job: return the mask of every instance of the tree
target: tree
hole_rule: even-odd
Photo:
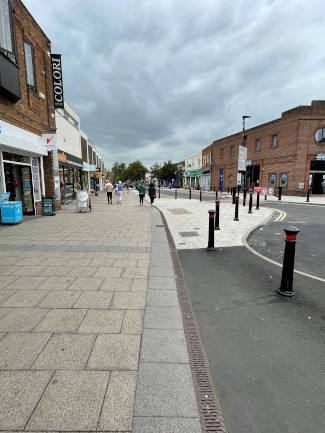
[[[143,164],[140,160],[130,163],[126,170],[127,176],[127,178],[131,181],[138,181],[145,178],[145,174],[146,174],[148,170],[147,169]]]
[[[120,180],[124,181],[123,180],[122,178],[124,173],[126,169],[126,164],[122,162],[122,163],[115,162],[112,167],[112,172],[114,176],[114,182],[118,182]]]
[[[155,162],[151,168],[150,166],[150,172],[152,177],[155,178],[160,179],[161,175],[160,176],[161,169],[161,165],[156,162],[156,164]]]
[[[170,180],[175,178],[175,170],[176,172],[175,164],[172,163],[171,160],[166,161],[168,162],[164,162],[161,168],[160,174],[160,178],[164,180]]]

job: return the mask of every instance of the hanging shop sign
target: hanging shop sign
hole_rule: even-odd
[[[101,176],[101,172],[93,171],[95,172],[90,172],[89,175],[91,178],[100,178]]]
[[[239,146],[238,166],[238,171],[246,171],[246,166],[247,152],[247,148],[243,146]]]
[[[325,160],[325,154],[323,153],[318,153],[320,154],[316,154],[316,160]]]
[[[41,138],[42,143],[44,146],[48,151],[52,150],[56,150],[56,143],[57,145],[56,138],[56,134],[42,134],[42,140]]]
[[[193,170],[195,171],[190,171],[189,173],[189,177],[194,177],[201,176],[201,170]]]
[[[59,163],[63,165],[70,166],[81,169],[83,169],[83,163],[82,159],[63,151],[59,149],[58,150],[58,159]]]
[[[62,73],[62,68],[61,55],[59,54],[51,54],[52,75],[53,83],[54,104],[54,108],[64,108],[63,84]]]

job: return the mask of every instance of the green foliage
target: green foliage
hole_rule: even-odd
[[[160,173],[160,179],[167,180],[175,179],[176,175],[175,174],[176,168],[175,164],[172,163],[171,160],[166,161],[168,162],[164,162],[161,168]]]
[[[160,179],[161,173],[161,165],[156,162],[156,164],[155,162],[151,168],[150,166],[150,170],[151,176],[155,178]]]
[[[127,176],[125,180],[129,179],[131,182],[134,181],[139,181],[140,179],[144,179],[146,174],[148,171],[141,161],[138,160],[131,163],[129,165],[126,170],[126,174]]]

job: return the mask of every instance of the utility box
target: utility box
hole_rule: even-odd
[[[15,223],[19,222],[23,219],[22,208],[22,202],[21,202],[7,201],[9,202],[1,203],[1,222],[6,224],[11,223],[15,224]]]

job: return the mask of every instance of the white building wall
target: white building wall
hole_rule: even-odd
[[[80,135],[80,118],[69,105],[65,101],[65,110],[57,109],[55,113],[56,126],[57,130],[57,148],[61,150],[71,154],[79,158],[82,158]],[[68,120],[66,117],[62,117],[67,113]]]

